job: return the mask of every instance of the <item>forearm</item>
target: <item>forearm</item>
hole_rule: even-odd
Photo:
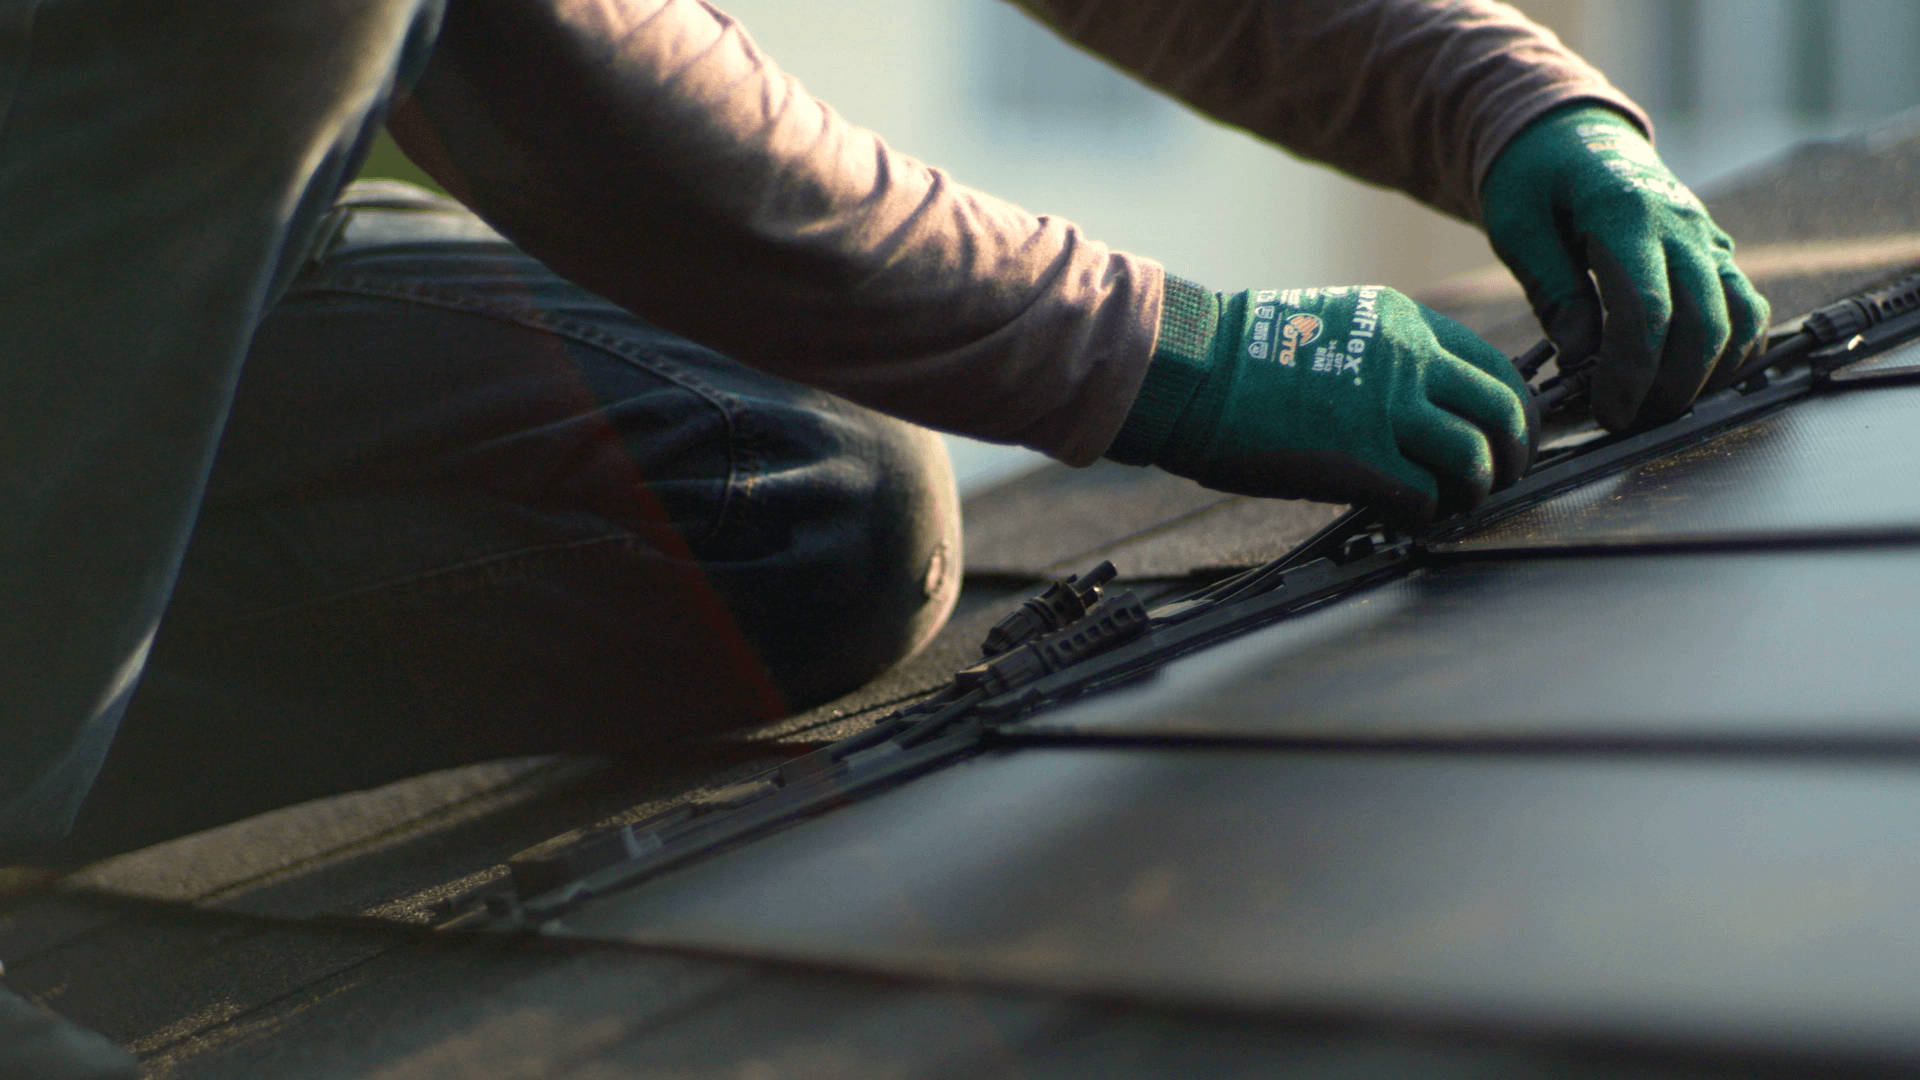
[[[1466,220],[1479,221],[1478,187],[1494,157],[1529,121],[1564,102],[1585,98],[1608,103],[1648,130],[1645,115],[1589,65],[1511,7],[1488,0],[1014,0],[1066,35],[1208,114],[1365,180],[1391,186]]]
[[[1150,262],[1110,251],[1058,219],[1040,218],[961,186],[841,119],[762,56],[734,21],[693,0],[454,0],[430,70],[392,126],[409,154],[501,230],[566,276],[663,325],[762,368],[923,423],[1034,446],[1080,464],[1097,457],[1117,430],[1146,366],[1158,317],[1160,269]]]

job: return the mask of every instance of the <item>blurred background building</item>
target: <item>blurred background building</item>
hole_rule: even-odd
[[[1158,259],[1175,272],[1219,289],[1326,283],[1384,283],[1409,291],[1492,261],[1482,234],[1396,194],[1364,186],[1203,118],[1068,45],[1004,0],[719,0],[776,60],[850,120],[878,131],[895,147],[950,171],[957,179],[1031,209],[1075,220],[1099,240]],[[1765,159],[1797,141],[1852,131],[1920,103],[1920,0],[1524,0],[1516,6],[1561,35],[1654,114],[1660,149],[1681,178],[1699,187]],[[973,483],[1033,458],[956,442],[956,462]],[[409,175],[410,169],[388,147],[369,167],[369,175]]]

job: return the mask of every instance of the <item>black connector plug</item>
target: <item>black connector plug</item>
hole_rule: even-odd
[[[1134,639],[1147,631],[1151,620],[1143,604],[1132,591],[1124,591],[1095,605],[1070,627],[1048,634],[956,674],[956,684],[965,691],[981,691],[987,696],[999,695]]]
[[[1891,319],[1920,309],[1920,273],[1901,278],[1883,287],[1866,290],[1816,310],[1807,316],[1802,325],[1802,332],[1811,336],[1816,348],[1841,342]]]
[[[1082,618],[1101,598],[1101,587],[1116,576],[1117,572],[1111,561],[1104,561],[1083,576],[1075,575],[1056,581],[1040,594],[1025,601],[1020,608],[1003,619],[989,631],[982,645],[982,656],[991,657],[1005,653],[1041,635],[1054,632]]]

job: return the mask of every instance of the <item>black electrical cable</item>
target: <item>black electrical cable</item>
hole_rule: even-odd
[[[1815,335],[1804,330],[1788,336],[1778,344],[1773,344],[1763,352],[1751,358],[1736,371],[1728,385],[1735,385],[1744,382],[1768,368],[1792,362],[1804,356],[1823,344]]]
[[[1531,382],[1546,362],[1554,357],[1556,349],[1550,340],[1543,339],[1522,355],[1513,359],[1513,363],[1525,381]]]
[[[1729,382],[1738,384],[1771,367],[1794,361],[1817,349],[1843,342],[1893,319],[1920,311],[1920,273],[1906,275],[1878,288],[1867,289],[1816,310],[1805,317],[1800,330],[1741,366]]]

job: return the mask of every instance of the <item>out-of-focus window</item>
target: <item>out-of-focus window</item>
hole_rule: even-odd
[[[1004,0],[973,0],[975,113],[995,136],[1060,144],[1067,150],[1097,150],[1121,155],[1152,152],[1168,131],[1171,105],[1166,98],[1071,44]]]
[[[1920,103],[1920,4],[1912,0],[1586,0],[1578,4],[1571,35],[1592,60],[1653,115],[1664,156],[1686,180],[1705,183],[1764,159],[1804,139],[1836,136],[1873,126]]]
[[[1804,121],[1822,123],[1831,118],[1835,109],[1836,20],[1838,4],[1833,0],[1793,0],[1790,10],[1791,50],[1787,95],[1789,108],[1796,117]]]

